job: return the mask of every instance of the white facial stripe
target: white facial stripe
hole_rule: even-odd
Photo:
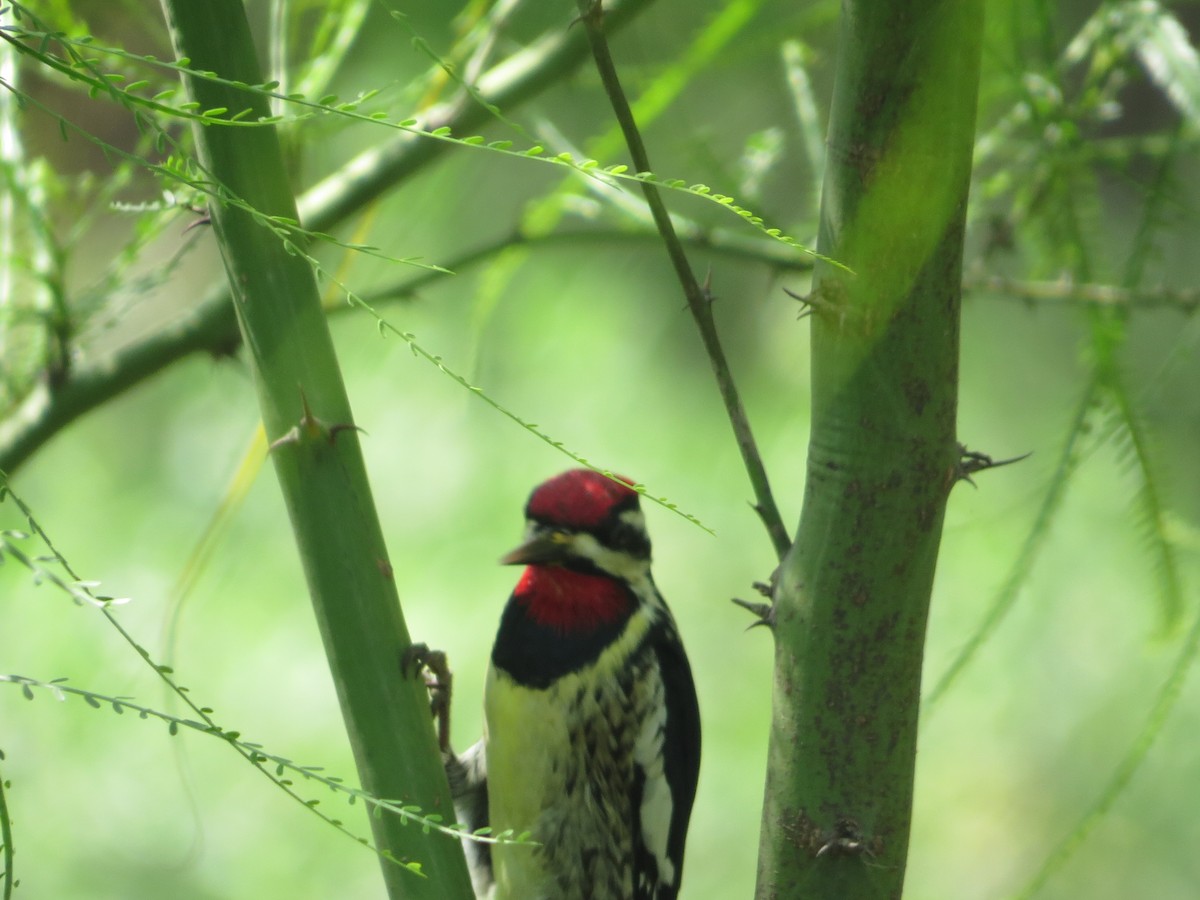
[[[623,522],[634,527],[640,531],[645,532],[645,519],[641,509],[631,509],[623,512],[619,515],[619,519]]]
[[[585,533],[577,533],[572,536],[572,549],[578,555],[591,561],[599,568],[608,573],[622,578],[631,583],[644,578],[649,570],[649,561],[636,559],[623,552],[614,551],[602,545],[592,535]]]

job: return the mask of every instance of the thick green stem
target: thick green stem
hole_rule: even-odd
[[[272,455],[290,516],[363,787],[377,796],[399,800],[451,820],[453,815],[422,682],[400,677],[400,655],[409,642],[339,368],[309,263],[290,248],[262,216],[297,218],[274,127],[196,127],[198,161],[221,188],[210,211],[233,293],[238,322],[257,385],[265,430],[274,443]],[[212,71],[233,82],[262,83],[242,4],[236,0],[163,0],[178,55],[190,58],[193,70]],[[377,845],[386,856],[422,865],[424,879],[385,859],[383,869],[390,897],[437,898],[471,897],[470,884],[458,842],[384,816],[370,820]],[[203,110],[227,108],[230,116],[250,108],[249,122],[271,113],[262,97],[225,85],[189,78],[186,87]]]
[[[819,263],[811,298],[813,416],[805,501],[795,541],[780,570],[774,605],[776,656],[773,716],[757,897],[900,898],[902,890],[910,823],[922,656],[928,608],[946,499],[960,472],[955,429],[962,243],[973,139],[982,29],[982,1],[844,0],[818,250],[852,271]]]

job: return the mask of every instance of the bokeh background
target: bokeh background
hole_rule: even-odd
[[[1171,671],[1191,661],[1200,512],[1200,329],[1185,303],[1132,309],[1119,359],[1146,441],[1185,600],[1176,617],[1163,612],[1161,568],[1137,501],[1145,481],[1102,405],[1088,411],[1063,497],[1023,565],[1021,553],[1051,490],[1089,379],[1093,311],[1064,291],[1039,301],[976,287],[987,277],[1044,282],[1081,276],[1078,246],[1054,240],[1063,193],[1029,196],[1049,159],[1071,159],[1037,118],[1038,78],[1066,87],[1061,125],[1076,116],[1079,170],[1072,175],[1091,281],[1117,285],[1151,190],[1156,158],[1131,142],[1167,134],[1179,142],[1167,202],[1155,219],[1143,285],[1196,288],[1197,128],[1136,60],[1102,125],[1070,97],[1093,63],[1063,56],[1070,42],[1121,3],[992,1],[979,130],[996,136],[973,196],[963,336],[960,436],[972,449],[1029,459],[956,488],[951,497],[929,628],[927,685],[937,682],[1008,582],[1018,579],[1011,609],[944,696],[924,711],[907,897],[1004,898],[1021,890],[1100,798],[1143,731]],[[562,170],[457,149],[380,202],[342,235],[439,264],[510,234],[535,205],[559,210],[565,229],[596,234],[490,258],[379,310],[501,403],[595,463],[631,474],[703,522],[712,534],[657,505],[648,505],[657,580],[677,616],[695,671],[704,722],[704,758],[682,896],[691,900],[751,897],[771,697],[771,637],[728,601],[770,575],[774,561],[697,336],[659,246]],[[221,723],[274,752],[353,780],[353,763],[270,465],[221,517],[259,421],[249,375],[239,360],[190,357],[60,433],[13,476],[12,485],[77,572],[128,602],[119,620]],[[40,693],[29,703],[16,686],[0,684],[0,768],[14,830],[19,898],[381,897],[375,857],[292,803],[218,741]],[[331,317],[411,633],[448,653],[458,676],[454,728],[460,746],[478,736],[483,676],[498,614],[517,573],[495,563],[518,539],[527,491],[571,461],[476,398],[359,312]],[[798,40],[820,118],[828,106],[838,4],[659,0],[616,41],[617,60],[634,95],[679,76],[683,87],[646,131],[659,174],[713,185],[804,241],[815,231],[818,182],[780,45]],[[1189,678],[1131,779],[1039,898],[1194,898],[1199,884],[1200,686]],[[711,271],[718,323],[789,528],[800,514],[807,436],[808,327],[781,288],[804,292],[806,276],[710,250],[693,250],[694,266]],[[0,568],[0,669],[177,710],[153,675],[99,614],[10,564]],[[181,215],[147,247],[80,346],[92,359],[175,320],[223,273],[210,236],[185,234]],[[376,87],[398,117],[430,63],[412,33],[440,52],[452,45],[465,13],[458,3],[405,2],[406,25],[374,7],[336,82],[341,96]],[[585,69],[509,115],[554,150],[584,147],[612,126],[597,80]],[[300,188],[388,134],[327,118],[293,132]],[[105,42],[161,54],[165,39],[153,4],[82,2],[74,9]],[[133,217],[105,211],[71,249],[68,290],[84,296],[130,236]],[[27,154],[68,177],[109,171],[95,145],[61,139],[53,119],[32,109],[23,124]],[[123,116],[24,66],[22,88],[123,147],[137,142]],[[365,294],[409,276],[402,265],[325,250],[324,259]],[[502,52],[572,18],[573,4],[520,4],[499,45]],[[755,237],[736,218],[689,197],[670,196],[671,208],[707,226]],[[365,836],[363,815],[315,785],[307,792]],[[161,285],[136,287],[190,240],[196,244]],[[55,197],[54,225],[66,234],[81,199]],[[122,194],[131,202],[153,197],[161,186],[137,174]],[[1185,26],[1200,20],[1195,4],[1166,4]],[[1035,111],[1005,132],[992,131],[1024,103]],[[0,527],[25,529],[12,502],[3,503]],[[1095,160],[1130,145],[1116,163]]]

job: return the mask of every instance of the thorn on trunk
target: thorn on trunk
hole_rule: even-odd
[[[765,602],[753,602],[734,597],[730,601],[750,612],[757,617],[746,630],[759,626],[763,626],[773,629],[775,624],[775,615],[773,603]]]
[[[855,820],[848,818],[843,818],[838,820],[832,832],[815,854],[816,858],[828,854],[863,855],[867,857],[872,857],[876,855],[869,842],[865,838],[859,825]]]
[[[954,475],[954,482],[964,481],[977,488],[972,476],[976,473],[1021,461],[1032,455],[1032,451],[1026,453],[1019,456],[1000,460],[995,460],[987,454],[976,451],[971,451],[962,443],[958,444],[960,457]]]
[[[771,574],[767,582],[756,581],[752,585],[753,589],[768,601],[764,602],[747,601],[740,598],[731,598],[731,602],[747,610],[757,617],[746,630],[759,626],[764,626],[773,630],[776,622],[775,609],[773,603],[773,598],[781,567],[777,566]]]
[[[299,444],[316,440],[326,440],[332,446],[336,441],[338,434],[345,431],[357,431],[365,433],[361,428],[351,423],[341,423],[329,425],[314,415],[310,407],[304,389],[299,387],[302,406],[302,415],[298,423],[280,437],[270,443],[269,450],[273,451],[287,444]]]
[[[570,22],[568,29],[581,22],[592,27],[602,27],[604,15],[601,0],[595,0],[587,11],[581,14]]]
[[[800,304],[800,311],[797,316],[797,320],[803,319],[813,314],[814,308],[811,298],[812,294],[806,295],[802,295],[784,287],[782,289],[786,295],[795,300]]]

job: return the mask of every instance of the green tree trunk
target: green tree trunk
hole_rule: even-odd
[[[297,217],[274,126],[197,125],[195,132],[199,160],[224,202],[211,203],[212,220],[225,263],[244,344],[255,377],[266,434],[275,443],[272,456],[289,511],[313,603],[364,790],[453,820],[448,788],[434,739],[423,682],[400,678],[400,654],[409,641],[367,479],[357,435],[310,264],[289,241],[285,222]],[[248,108],[247,123],[269,115],[265,100],[233,85],[263,83],[242,5],[238,0],[163,0],[177,53],[196,71],[218,73],[225,83],[189,75],[186,86],[201,110],[227,109],[230,117]],[[470,884],[459,842],[385,814],[371,819],[376,844],[385,856],[422,866],[424,878],[384,858],[383,871],[391,898],[470,898]]]
[[[983,17],[981,0],[843,0],[818,250],[850,269],[819,265],[811,297],[813,416],[805,498],[795,542],[780,568],[774,599],[776,652],[773,712],[757,892],[758,898],[899,898],[902,890],[910,823],[922,657],[929,600],[947,495],[958,477],[959,455],[955,432],[962,241],[974,132]]]

